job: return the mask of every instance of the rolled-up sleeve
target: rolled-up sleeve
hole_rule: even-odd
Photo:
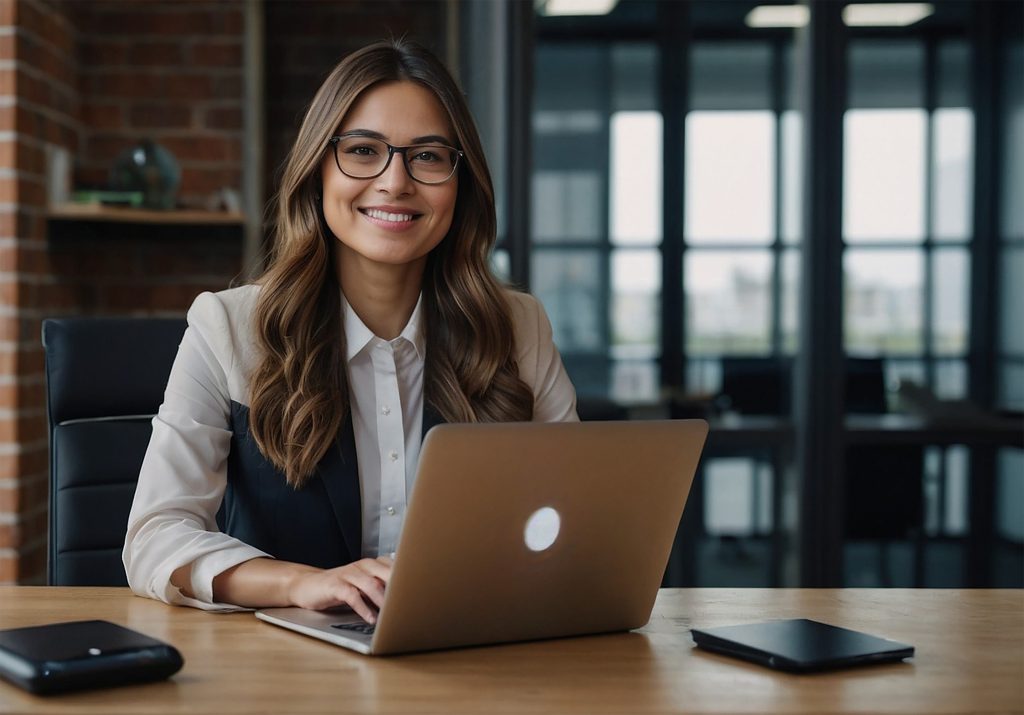
[[[206,292],[198,297],[188,313],[188,324],[171,371],[162,405],[152,422],[153,432],[141,470],[129,520],[123,556],[128,582],[135,593],[172,604],[186,605],[208,610],[240,610],[232,605],[213,602],[212,584],[214,577],[232,566],[267,554],[219,531],[215,518],[227,485],[227,459],[231,443],[228,376],[234,367],[234,350],[230,322],[224,305],[216,295]],[[190,564],[193,598],[187,596],[170,582],[173,571]]]
[[[552,327],[543,307],[535,297],[524,293],[509,293],[516,333],[517,356],[520,378],[532,388],[534,396],[534,407],[533,422],[572,422],[579,421],[576,409],[576,393],[553,340]]]

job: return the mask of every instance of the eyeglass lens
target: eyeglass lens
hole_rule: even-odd
[[[340,138],[335,146],[336,159],[340,170],[347,175],[354,178],[373,178],[382,173],[387,163],[389,154],[388,145],[381,141],[366,137],[354,136]],[[407,147],[403,149],[406,166],[413,178],[424,183],[439,183],[448,179],[454,172],[458,156],[457,150],[447,146],[427,144]]]

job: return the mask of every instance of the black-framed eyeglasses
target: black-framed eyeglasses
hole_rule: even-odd
[[[378,177],[387,170],[395,154],[401,154],[406,169],[410,177],[417,182],[430,185],[444,183],[454,175],[463,152],[453,147],[440,144],[425,144],[405,146],[394,146],[382,140],[359,134],[344,134],[330,138],[329,142],[333,147],[337,166],[344,175],[357,179],[370,179]]]

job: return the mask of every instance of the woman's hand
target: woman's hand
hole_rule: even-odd
[[[390,578],[393,561],[389,558],[381,557],[374,559],[367,558],[333,569],[303,572],[295,575],[288,587],[288,600],[295,606],[318,610],[345,605],[349,606],[368,623],[376,623],[376,614],[383,604],[385,588]]]
[[[340,567],[324,570],[312,566],[260,557],[243,562],[226,570],[215,577],[212,583],[214,602],[254,608],[297,606],[312,609],[321,609],[347,605],[370,624],[376,621],[376,612],[383,604],[384,590],[390,578],[393,562],[391,558],[364,559]],[[175,574],[175,584],[182,588],[189,584],[189,574],[180,568]]]

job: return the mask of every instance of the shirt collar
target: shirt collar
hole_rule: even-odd
[[[359,353],[375,340],[383,340],[375,335],[363,322],[350,305],[342,291],[341,298],[343,324],[346,340],[346,360],[350,361]],[[424,359],[425,343],[425,336],[422,327],[422,291],[418,298],[415,308],[406,325],[395,340],[405,339],[414,347],[420,360]]]

